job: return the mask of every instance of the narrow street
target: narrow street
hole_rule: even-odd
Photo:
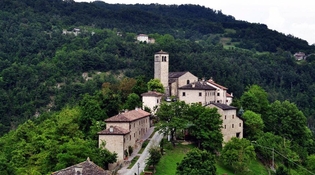
[[[142,153],[143,154],[138,154],[138,153],[141,148],[141,145],[139,148],[135,149],[131,156],[128,159],[128,161],[130,161],[136,156],[140,156],[138,160],[131,169],[127,169],[129,165],[130,164],[124,164],[122,168],[120,170],[119,169],[117,174],[120,175],[135,175],[135,173],[138,175],[138,170],[140,173],[143,172],[146,165],[146,159],[148,158],[149,154],[149,150],[151,146],[159,145],[159,144],[163,137],[163,134],[158,134],[160,133],[156,132],[155,133],[146,147]],[[151,127],[149,131],[147,133],[143,138],[143,140],[144,140],[148,139],[154,130],[154,127]],[[139,166],[138,168],[138,164],[139,162]]]

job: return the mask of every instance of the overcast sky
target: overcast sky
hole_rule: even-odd
[[[127,4],[137,4],[135,3],[144,4],[156,3],[161,4],[196,4],[210,8],[214,10],[221,10],[223,14],[234,16],[238,20],[242,20],[254,23],[259,23],[266,24],[268,28],[286,34],[290,34],[296,37],[306,40],[310,45],[315,43],[315,7],[311,0],[297,0],[293,1],[285,0],[262,0],[258,1],[252,0],[215,0],[217,1],[209,0],[210,1],[202,0],[191,1],[185,0],[172,0],[174,1],[166,0],[104,0],[104,2],[112,4],[114,3]],[[77,2],[90,2],[95,0],[74,0]]]

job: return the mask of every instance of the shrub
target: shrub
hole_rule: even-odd
[[[128,148],[129,154],[130,156],[133,152],[133,149],[130,145]]]

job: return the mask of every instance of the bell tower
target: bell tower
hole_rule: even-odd
[[[165,94],[168,95],[169,95],[169,85],[168,81],[169,73],[169,55],[168,53],[161,50],[162,51],[158,51],[160,52],[155,53],[154,58],[154,77],[155,79],[159,79],[163,85],[165,90]]]

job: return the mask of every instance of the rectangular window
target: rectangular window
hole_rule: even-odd
[[[232,124],[232,128],[234,128],[234,124]]]
[[[184,92],[182,92],[182,96],[186,96],[186,93]]]
[[[241,125],[243,124],[239,123],[239,127],[243,126]]]
[[[232,115],[232,119],[234,119],[234,115]]]
[[[225,114],[225,118],[226,120],[226,116]]]
[[[220,93],[217,93],[217,96],[220,96]]]
[[[134,136],[135,138],[135,134],[134,132]]]
[[[199,92],[199,96],[202,96],[202,94],[203,93]]]
[[[224,125],[224,129],[226,129],[226,125]]]

